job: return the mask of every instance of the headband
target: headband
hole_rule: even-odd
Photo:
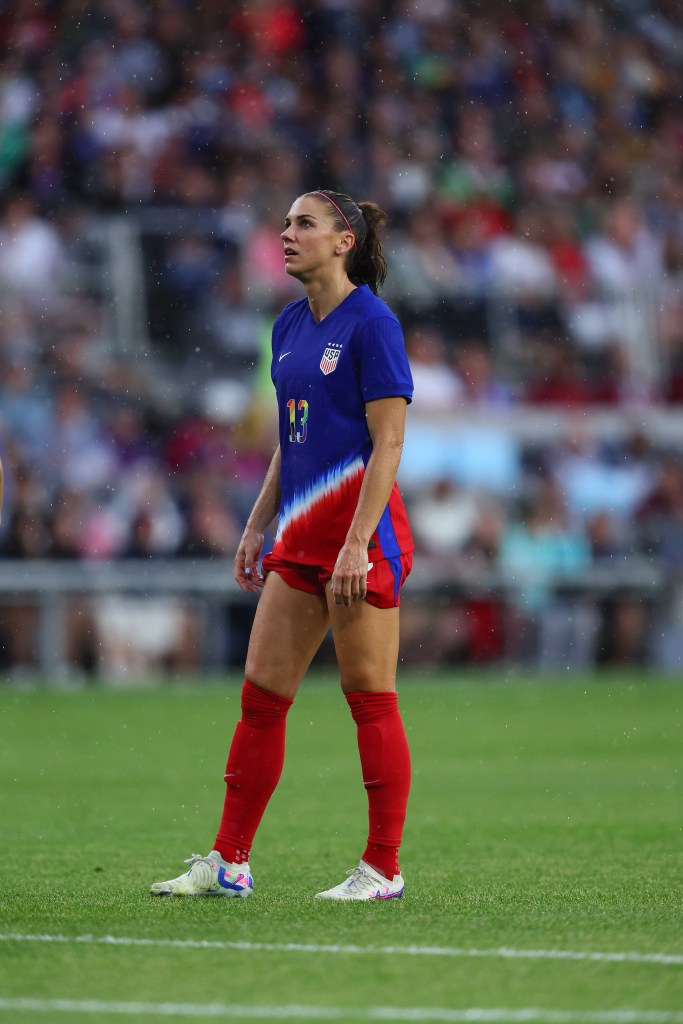
[[[333,205],[341,217],[354,238],[354,242],[353,249],[356,250],[356,236],[347,218],[339,206],[325,193],[319,190],[315,190],[308,194],[320,195]]]

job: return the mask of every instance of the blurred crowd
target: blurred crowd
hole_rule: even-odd
[[[230,558],[276,442],[267,356],[272,317],[301,290],[284,273],[279,233],[292,197],[323,185],[376,201],[388,212],[386,298],[403,320],[416,388],[400,481],[412,514],[418,553],[437,562],[464,590],[445,595],[440,616],[424,606],[406,614],[407,659],[492,662],[509,655],[558,667],[583,667],[596,662],[681,664],[683,559],[683,442],[675,435],[657,443],[637,425],[643,410],[683,411],[683,32],[678,0],[626,0],[598,5],[580,0],[418,0],[221,0],[19,0],[0,5],[0,445],[7,475],[6,516],[0,532],[0,557],[8,559]],[[132,224],[140,255],[145,357],[121,341],[110,255],[97,246],[108,223]],[[635,577],[644,564],[665,575],[666,609],[628,585],[600,599],[571,590],[570,581],[607,567]],[[506,414],[555,409],[575,414],[571,431],[522,439],[504,426]],[[609,409],[628,426],[607,438],[592,430],[588,413]],[[0,627],[0,647],[11,662],[19,627],[10,615]]]

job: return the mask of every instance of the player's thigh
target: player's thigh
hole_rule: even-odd
[[[246,677],[254,684],[282,696],[293,698],[330,625],[325,599],[321,596],[291,588],[274,570],[268,574],[258,605],[251,632],[246,662]]]
[[[340,668],[342,689],[346,692],[390,691],[396,689],[396,675],[399,641],[399,608],[378,608],[361,599],[348,608],[335,605],[331,595],[327,598],[337,660]]]

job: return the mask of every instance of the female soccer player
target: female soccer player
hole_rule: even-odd
[[[400,589],[411,568],[413,543],[403,503],[395,481],[402,448],[407,404],[412,400],[412,381],[399,322],[376,292],[387,271],[377,231],[386,217],[373,202],[356,203],[346,195],[322,189],[297,197],[287,215],[282,236],[286,272],[302,282],[307,297],[287,305],[272,328],[272,371],[279,407],[279,443],[240,542],[235,561],[235,578],[243,590],[261,594],[251,634],[238,722],[227,761],[225,806],[213,850],[205,857],[195,854],[185,875],[150,887],[154,894],[248,896],[254,885],[247,860],[257,828],[282,772],[286,716],[304,676],[327,631],[331,626],[343,690],[357,728],[358,747],[369,805],[369,837],[359,865],[340,884],[316,895],[324,899],[361,900],[401,897],[405,888],[398,861],[410,784],[410,756],[396,695]],[[267,526],[279,515],[277,539],[258,570]]]

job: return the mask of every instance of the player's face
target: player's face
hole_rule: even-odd
[[[320,200],[306,195],[296,199],[285,219],[285,228],[281,235],[284,246],[285,268],[288,274],[299,279],[307,279],[319,272],[331,267],[338,258],[344,256],[354,241],[352,234],[337,228],[328,208],[330,204],[325,200]]]

